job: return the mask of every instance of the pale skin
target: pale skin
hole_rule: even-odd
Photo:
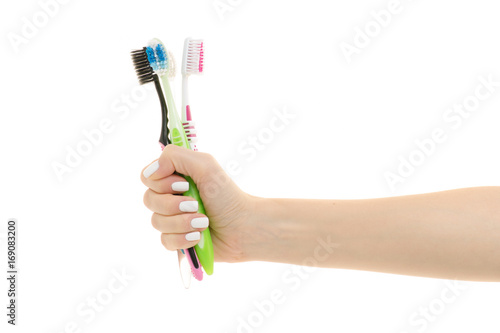
[[[406,196],[357,200],[335,200],[283,199],[255,197],[240,190],[211,155],[168,145],[152,167],[147,167],[147,174],[159,168],[147,178],[141,172],[141,179],[148,188],[144,196],[144,203],[153,213],[152,224],[161,234],[161,242],[169,251],[193,247],[199,240],[186,240],[186,234],[196,237],[204,228],[192,227],[191,220],[205,215],[181,211],[179,204],[184,201],[194,201],[189,197],[175,195],[183,192],[172,190],[172,184],[185,182],[183,178],[173,172],[191,176],[197,185],[207,213],[214,247],[215,261],[226,262],[264,261],[324,267],[372,271],[415,276],[476,281],[500,281],[500,187],[477,187]]]

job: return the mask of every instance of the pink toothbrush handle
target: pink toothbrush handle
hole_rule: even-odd
[[[185,129],[188,140],[189,141],[193,151],[198,151],[196,145],[193,141],[195,140],[197,136],[195,132],[191,133],[190,129],[191,130],[194,130],[195,128],[194,126],[190,126],[190,122],[192,121],[191,111],[190,110],[190,106],[186,104],[186,108],[185,112],[186,116],[186,121],[188,122],[182,123],[184,129]]]
[[[196,280],[201,281],[203,280],[203,272],[201,267],[202,267],[197,256],[196,251],[193,251],[195,257],[198,262],[198,264],[199,268],[195,268],[195,266],[193,262],[189,253],[186,253],[187,249],[186,249],[184,250],[183,250],[186,257],[191,267],[191,269],[192,273]]]

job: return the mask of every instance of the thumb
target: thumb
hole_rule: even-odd
[[[201,181],[210,169],[217,163],[211,155],[204,153],[194,151],[171,144],[165,147],[159,159],[147,167],[143,172],[143,176],[151,180],[157,180],[162,179],[171,175],[175,172],[191,177],[196,182],[194,183]]]

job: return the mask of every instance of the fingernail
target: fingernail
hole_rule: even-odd
[[[189,190],[189,184],[190,183],[181,181],[182,182],[176,182],[172,183],[171,187],[173,191],[176,191],[185,192]]]
[[[191,226],[194,228],[204,228],[208,227],[209,223],[209,221],[207,217],[201,217],[197,218],[193,218],[191,221]]]
[[[198,210],[198,203],[199,202],[190,200],[191,201],[184,201],[180,203],[179,207],[180,211],[185,212],[197,212]]]
[[[194,231],[196,232],[192,232],[185,235],[185,239],[188,241],[195,241],[200,239],[200,232],[198,231]]]
[[[153,174],[159,169],[159,165],[158,161],[156,161],[152,163],[144,170],[143,174],[145,178],[148,178]]]

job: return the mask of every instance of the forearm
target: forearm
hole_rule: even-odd
[[[480,187],[408,196],[361,200],[255,199],[251,233],[245,242],[245,259],[363,270],[441,278],[488,281],[500,281],[500,187]]]

